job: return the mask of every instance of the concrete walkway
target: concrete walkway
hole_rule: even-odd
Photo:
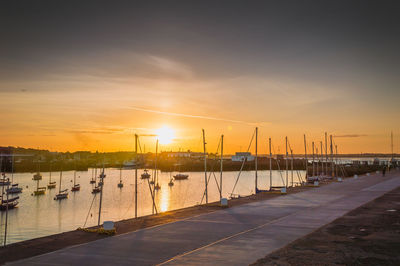
[[[180,221],[137,231],[84,244],[63,249],[58,251],[11,263],[13,265],[146,265],[165,264],[188,265],[247,265],[330,222],[350,211],[384,194],[400,185],[400,176],[397,172],[384,177],[380,175],[362,176],[357,179],[347,179],[341,183],[334,183],[318,188],[308,190],[300,193],[283,196],[268,200],[251,203],[190,218]]]

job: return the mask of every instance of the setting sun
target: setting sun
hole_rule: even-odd
[[[168,126],[164,126],[156,130],[156,134],[158,139],[161,145],[162,144],[170,144],[173,140],[175,137],[174,131],[170,128]]]

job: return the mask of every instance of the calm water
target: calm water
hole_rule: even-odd
[[[33,174],[25,173],[14,175],[14,180],[20,184],[24,189],[20,196],[18,208],[9,211],[7,243],[11,243],[72,230],[83,226],[88,216],[86,226],[97,225],[100,193],[95,196],[91,193],[93,184],[89,184],[92,172],[90,168],[88,172],[77,172],[77,183],[81,183],[81,190],[76,192],[69,191],[68,199],[57,201],[53,199],[58,192],[59,173],[52,173],[52,180],[57,182],[57,189],[47,190],[45,195],[37,196],[31,196],[36,187],[36,183],[32,179]],[[116,169],[106,169],[104,173],[108,176],[104,180],[103,202],[102,206],[101,221],[108,220],[116,221],[134,217],[134,170],[122,170],[122,178],[124,185],[123,189],[118,188],[120,171]],[[197,205],[201,202],[204,191],[204,172],[189,172],[189,180],[175,181],[173,187],[168,186],[171,173],[159,172],[159,182],[162,188],[156,192],[156,202],[159,212]],[[147,180],[138,179],[138,216],[142,216],[152,214],[152,202]],[[249,195],[254,193],[254,171],[246,171],[241,174],[234,193],[242,195]],[[229,197],[239,172],[233,171],[223,173],[223,197]],[[218,187],[212,174],[209,185],[209,202],[218,201],[219,197]],[[259,171],[259,189],[269,189],[269,171]],[[71,189],[74,171],[63,172],[62,188]],[[281,176],[286,179],[285,172],[273,171],[273,186],[283,185]],[[4,236],[5,212],[1,212],[1,231],[0,240],[2,245]],[[46,186],[49,179],[49,173],[42,173],[43,177],[39,186]],[[305,171],[294,171],[293,176],[294,182],[299,182],[298,175],[304,177]],[[291,175],[289,171],[289,184],[291,184]],[[215,173],[217,180],[219,180],[219,173]],[[139,169],[138,176],[144,172]]]

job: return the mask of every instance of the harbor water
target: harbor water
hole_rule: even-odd
[[[32,181],[33,173],[20,173],[14,174],[14,183],[18,183],[23,189],[23,193],[19,194],[19,203],[17,208],[8,211],[8,223],[7,244],[77,229],[79,227],[85,227],[97,225],[99,212],[99,204],[100,194],[91,194],[94,184],[89,184],[92,176],[92,169],[87,170],[76,172],[76,182],[82,186],[80,191],[72,192],[74,171],[62,172],[62,189],[69,189],[69,195],[67,199],[59,200],[54,200],[54,196],[59,192],[59,172],[52,173],[52,181],[57,181],[57,187],[51,190],[47,189],[44,195],[34,196],[33,192],[36,188],[36,181]],[[105,169],[105,174],[101,218],[101,222],[108,220],[115,221],[132,218],[135,213],[135,204],[134,200],[135,194],[135,169],[122,169],[122,177],[123,187],[119,188],[120,169]],[[159,183],[161,187],[155,194],[155,200],[158,212],[163,212],[193,206],[198,204],[205,203],[204,192],[205,177],[203,172],[186,172],[190,177],[186,180],[175,180],[173,186],[168,185],[170,178],[176,173],[162,172],[158,171]],[[148,181],[139,177],[144,171],[141,168],[138,172],[138,216],[152,215],[152,201]],[[255,171],[243,171],[232,194],[243,196],[254,194],[255,188]],[[229,198],[238,176],[238,171],[223,172],[223,197]],[[219,193],[216,181],[220,179],[220,173],[216,172],[212,174],[208,173],[209,180],[208,195],[209,202],[219,201]],[[258,171],[258,189],[269,189],[270,185],[269,171]],[[283,186],[286,179],[286,171],[272,171],[272,178],[273,186]],[[3,244],[6,212],[0,212],[1,224],[0,240]],[[297,184],[305,175],[305,171],[293,171],[293,185]],[[49,179],[49,173],[42,173],[43,178],[40,182],[41,187],[47,186]],[[290,170],[288,175],[289,185],[292,185],[292,176]]]

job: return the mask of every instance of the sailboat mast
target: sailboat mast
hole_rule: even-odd
[[[4,241],[3,245],[6,246],[7,229],[8,221],[8,192],[7,194],[6,211],[5,226],[4,237]],[[3,157],[1,154],[0,174],[1,175],[3,168]],[[1,201],[3,204],[4,190],[4,186],[2,186],[2,190]],[[9,185],[8,186],[9,188]]]
[[[288,185],[288,150],[287,143],[288,145],[287,135],[285,138],[286,155],[286,161],[285,159],[286,163],[286,182],[285,186],[287,189]]]
[[[328,160],[327,145],[327,132],[325,132],[325,174],[328,175]]]
[[[336,153],[335,159],[336,163],[335,161],[335,166],[336,176],[338,176],[338,168],[337,170],[338,166],[338,155],[337,146],[335,143],[335,155]]]
[[[205,135],[205,131],[206,130],[202,129],[203,141],[204,158],[204,165],[205,181],[205,188],[206,200],[206,204],[208,204],[208,190],[207,173],[207,163],[206,146]]]
[[[14,182],[13,180],[14,176],[14,155],[12,151],[11,157],[12,155],[11,162],[11,172],[12,170],[11,175],[11,181],[12,179],[11,184],[15,183]]]
[[[314,178],[315,174],[315,166],[314,162],[315,160],[314,145],[314,140],[312,143],[312,175]]]
[[[316,166],[317,164],[316,171],[316,175],[319,176],[319,158],[318,153],[318,149],[316,146]]]
[[[104,174],[105,167],[104,166],[104,157],[103,159],[103,168],[100,178],[101,185],[100,196],[99,208],[98,223],[98,227],[100,224],[101,216],[102,200],[103,194],[104,178],[105,175]]]
[[[76,169],[74,172],[74,187],[76,183]]]
[[[391,154],[392,152],[391,160],[392,164],[394,161],[394,156],[393,141],[393,131],[391,131]]]
[[[158,175],[157,168],[158,152],[158,145],[159,141],[157,138],[156,142],[156,146],[155,159],[155,170],[154,187],[157,183],[158,185]]]
[[[59,184],[60,182],[59,189],[59,193],[61,193],[61,186],[62,174],[62,170],[61,168],[60,175],[60,180]],[[39,185],[39,181],[38,179],[38,183]]]
[[[48,167],[50,167],[49,171],[50,169],[49,176],[49,183],[51,183],[51,179],[52,171],[51,172],[52,168],[51,162],[50,161],[50,166]]]
[[[270,176],[270,190],[272,190],[272,158],[271,143],[271,138],[269,138],[269,153],[270,157],[269,160]]]
[[[293,188],[293,163],[294,159],[293,156],[293,151],[290,147],[291,157],[291,185]]]
[[[258,162],[258,148],[257,150],[258,146],[258,127],[256,127],[255,132],[255,193],[257,193],[257,188],[258,190],[257,186],[258,178],[258,168],[257,170],[258,164],[257,166]]]
[[[9,195],[10,194],[6,193],[6,209],[5,226],[4,242],[4,246],[6,246],[7,237],[8,223],[8,205]],[[9,183],[7,186],[7,191],[9,188]],[[3,194],[2,198],[3,200],[3,196],[4,196]]]
[[[324,160],[323,149],[323,144],[321,140],[320,144],[321,160],[322,164],[321,162],[321,171],[322,175],[326,174],[324,172],[323,162]]]
[[[222,179],[223,175],[223,145],[224,135],[221,135],[221,149],[220,166],[220,201],[222,198],[222,187],[223,177]]]
[[[122,163],[120,166],[120,184],[122,181]]]
[[[94,175],[95,183],[96,185],[97,179],[97,160],[95,166],[95,171]]]
[[[331,159],[331,163],[332,177],[336,176],[335,175],[335,170],[333,169],[335,169],[333,157],[333,144],[332,135],[330,135],[330,147]]]
[[[308,167],[307,152],[307,145],[306,140],[306,136],[304,133],[304,139],[305,155],[305,171],[306,171],[305,175],[305,179],[307,180],[308,172]]]
[[[137,158],[138,158],[137,152],[138,140],[138,136],[139,135],[135,134],[135,218],[137,218],[137,184],[138,184],[137,179],[137,175],[138,165],[137,167],[138,162]]]

